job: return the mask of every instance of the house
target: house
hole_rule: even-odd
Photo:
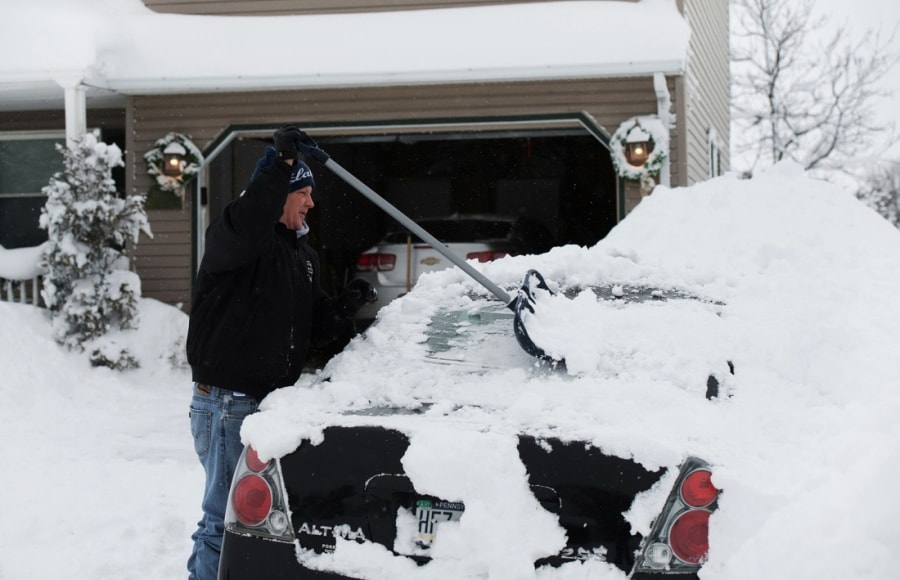
[[[17,6],[0,26],[0,245],[12,248],[39,244],[44,233],[35,224],[43,202],[40,189],[61,165],[53,144],[93,128],[125,150],[125,166],[116,177],[127,194],[147,194],[153,238],[142,238],[132,255],[145,295],[189,310],[192,279],[203,250],[202,231],[227,202],[239,195],[273,129],[288,121],[303,128],[340,164],[414,219],[456,212],[515,214],[540,222],[554,244],[594,244],[659,183],[678,187],[706,179],[728,168],[728,0],[576,0],[572,1],[390,0],[125,0],[92,15],[85,0],[53,0],[58,6],[31,24],[37,7]],[[327,289],[337,291],[352,274],[357,254],[379,239],[391,220],[328,170],[312,163],[318,185],[312,236],[327,267]],[[178,188],[160,188],[144,159],[168,135],[196,148],[203,160],[195,178]],[[625,155],[649,151],[648,166]]]

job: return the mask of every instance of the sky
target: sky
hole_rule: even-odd
[[[702,299],[633,305],[599,300],[590,291],[572,296],[537,293],[537,316],[525,321],[536,343],[567,360],[565,370],[547,370],[519,349],[507,326],[484,338],[465,331],[439,364],[426,360],[425,327],[438,306],[470,312],[505,310],[489,293],[456,269],[426,275],[409,295],[382,308],[377,322],[322,369],[271,395],[245,423],[243,435],[264,457],[281,456],[304,438],[318,438],[325,424],[380,422],[408,433],[411,444],[403,463],[417,490],[465,501],[468,510],[459,522],[440,525],[434,563],[417,571],[377,545],[339,542],[335,554],[307,559],[310,566],[400,580],[459,577],[459,570],[494,580],[535,578],[625,580],[623,572],[597,560],[534,575],[529,558],[558,546],[562,531],[522,493],[526,476],[515,455],[514,434],[522,430],[587,441],[650,467],[674,468],[689,454],[711,462],[714,484],[723,491],[710,523],[710,553],[701,580],[818,580],[825,578],[880,580],[894,576],[900,562],[896,483],[900,477],[900,392],[896,388],[900,342],[900,232],[840,188],[806,177],[798,167],[785,163],[748,181],[726,176],[686,188],[659,188],[593,248],[566,246],[538,256],[517,256],[474,266],[511,292],[531,267],[541,271],[553,287],[565,290],[592,284],[677,290]],[[23,580],[62,577],[87,580],[168,579],[182,575],[199,509],[202,475],[189,432],[190,376],[183,359],[187,315],[155,300],[142,298],[139,328],[107,337],[137,354],[142,368],[119,373],[90,366],[85,355],[64,351],[53,342],[47,312],[29,305],[0,303],[0,431],[6,468],[0,471],[0,487],[7,498],[0,524],[0,578]],[[625,517],[635,531],[646,532],[667,490],[663,482],[637,498]],[[435,403],[420,419],[338,415],[338,411],[385,403],[412,408],[425,402]],[[518,540],[495,550],[497,509],[512,516]],[[706,400],[706,376],[711,372],[722,378],[721,397]],[[723,367],[732,360],[734,376]]]

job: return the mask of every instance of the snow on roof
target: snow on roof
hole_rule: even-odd
[[[0,25],[0,108],[12,108],[16,99],[52,98],[62,103],[61,87],[81,83],[93,89],[89,97],[108,91],[119,95],[326,87],[610,77],[661,73],[680,74],[684,68],[690,31],[674,0],[610,1],[573,1],[359,14],[283,16],[197,16],[154,13],[138,0],[41,0],[7,4]]]

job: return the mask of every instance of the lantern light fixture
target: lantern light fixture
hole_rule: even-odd
[[[644,166],[653,151],[655,144],[650,134],[641,127],[639,123],[635,122],[634,126],[630,129],[626,136],[625,143],[625,156],[627,161],[631,166],[639,168]]]
[[[162,172],[164,176],[179,178],[185,171],[187,151],[180,143],[172,142],[166,146],[163,152],[163,161]]]

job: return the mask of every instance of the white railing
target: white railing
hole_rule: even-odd
[[[29,280],[12,280],[0,278],[0,301],[30,303],[36,306],[41,305],[40,296],[40,292],[41,284],[40,277],[36,277]]]
[[[44,245],[34,247],[11,249],[6,249],[0,246],[0,301],[30,303],[36,306],[41,305],[40,291],[41,287],[41,280],[40,255]]]

